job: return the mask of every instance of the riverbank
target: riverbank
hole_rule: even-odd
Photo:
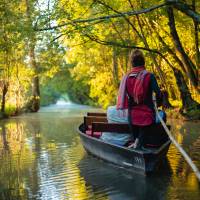
[[[174,108],[166,109],[165,112],[167,113],[167,117],[171,119],[177,119],[185,121],[200,121],[200,110],[194,109],[196,110],[191,110],[188,112],[182,112],[181,113],[180,108],[176,107]],[[5,113],[0,112],[0,120],[3,119],[10,118],[8,117],[18,116],[25,113],[31,113],[30,110],[28,110],[24,108],[16,112],[16,111],[13,107],[12,109],[10,108],[11,109],[6,109]],[[56,104],[52,104],[47,106],[42,106],[41,108],[47,107],[53,105],[58,105]],[[65,104],[63,104],[63,106],[68,105],[67,103]],[[76,105],[80,105],[78,104],[73,104]],[[90,105],[89,107],[91,107]]]

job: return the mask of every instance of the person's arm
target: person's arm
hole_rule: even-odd
[[[158,106],[161,106],[162,102],[162,94],[157,82],[157,81],[154,75],[152,73],[150,79],[151,77],[151,87],[152,91],[156,93],[156,97]]]

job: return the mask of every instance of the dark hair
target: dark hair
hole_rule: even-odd
[[[143,51],[141,51],[137,49],[135,51],[134,49],[131,53],[130,60],[132,67],[143,66],[145,65],[145,61],[144,56],[142,52]]]

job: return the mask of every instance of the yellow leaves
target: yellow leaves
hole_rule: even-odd
[[[37,138],[41,138],[41,134],[40,133],[36,133],[35,136]]]
[[[21,1],[19,5],[19,6],[18,10],[23,13],[26,13],[26,5],[25,1]]]
[[[91,90],[90,91],[90,95],[92,98],[96,98],[98,99],[98,103],[104,107],[102,108],[106,108],[110,105],[114,104],[114,100],[117,93],[117,91],[113,84],[114,80],[113,81],[111,72],[106,72],[102,73],[100,71],[97,75],[96,73],[96,77],[90,81]]]
[[[178,107],[180,108],[182,106],[182,102],[179,100],[175,100],[169,99],[171,104],[173,105],[171,106]]]
[[[40,99],[40,96],[30,96],[30,98],[31,100],[36,99]]]
[[[117,47],[117,53],[116,57],[117,69],[113,69],[113,46],[104,46],[107,44],[117,43],[123,45],[132,45],[140,47],[145,47],[145,42],[147,41],[149,49],[154,49],[162,53],[175,68],[180,68],[174,58],[170,53],[169,49],[174,50],[174,45],[168,24],[169,20],[164,8],[139,16],[142,29],[135,15],[128,18],[132,24],[130,24],[123,18],[110,19],[101,23],[72,23],[62,28],[62,33],[65,34],[60,41],[64,45],[68,48],[66,58],[67,62],[75,65],[70,70],[73,79],[76,83],[79,81],[90,87],[90,97],[98,101],[99,104],[106,106],[114,102],[116,95],[116,89],[117,82],[128,69],[128,53],[123,53],[123,48]],[[90,0],[82,0],[78,1],[70,0],[60,0],[59,7],[63,13],[60,16],[58,23],[68,23],[72,20],[77,19],[86,19],[102,16],[116,14],[115,10],[122,12],[133,10],[138,10],[158,4],[158,1],[131,1],[133,5],[128,1],[124,0],[118,1],[112,1],[106,0],[103,2],[109,6]],[[187,54],[193,59],[195,54],[194,41],[194,36],[192,31],[191,20],[182,20],[176,10],[176,24],[177,30]],[[157,61],[166,78],[166,84],[170,92],[169,96],[174,99],[180,99],[180,93],[176,83],[176,79],[171,68],[166,61],[156,54],[154,54]],[[153,68],[155,64],[151,57],[149,52],[145,50],[146,64],[148,69],[157,74],[157,70]],[[117,76],[115,85],[111,77]],[[173,104],[181,106],[180,100]],[[181,59],[176,51],[176,56]],[[81,88],[81,84],[75,85]],[[117,72],[114,76],[113,73],[116,70]],[[141,38],[145,37],[145,41]],[[52,77],[51,72],[49,77]]]
[[[68,18],[69,20],[74,19],[83,18],[83,17],[87,18],[90,12],[89,13],[88,7],[92,2],[91,0],[83,1],[77,1],[71,0],[65,1],[67,0],[62,0],[60,1],[59,2],[59,7],[61,11],[62,13],[63,11],[63,15],[61,19],[66,22]],[[60,20],[59,23],[61,22]]]
[[[53,78],[54,75],[59,71],[59,67],[57,66],[55,66],[51,68],[44,74],[48,77],[51,78]]]
[[[79,80],[84,78],[85,77],[91,78],[92,76],[92,71],[90,71],[90,66],[84,65],[80,62],[79,62],[77,66],[76,68],[75,66],[75,68],[71,70],[72,76],[76,79],[74,80]]]

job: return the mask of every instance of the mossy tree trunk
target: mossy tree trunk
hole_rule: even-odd
[[[8,91],[8,86],[9,86],[8,82],[4,82],[2,86],[2,92],[1,107],[1,111],[4,116],[5,114],[5,107],[6,99],[6,95]]]
[[[181,110],[183,113],[186,112],[190,111],[192,109],[198,109],[200,108],[200,104],[194,100],[192,99],[191,94],[187,85],[184,79],[183,75],[180,70],[174,68],[174,70],[173,68],[174,74],[176,78],[176,82],[179,89],[182,101],[182,105],[183,103]]]
[[[32,15],[32,10],[34,6],[34,4],[33,6],[34,1],[28,0],[26,0],[26,8],[27,22],[29,29],[28,41],[29,57],[29,64],[33,71],[32,86],[32,95],[29,104],[29,108],[32,112],[36,112],[39,110],[40,106],[40,95],[39,78],[39,72],[38,67],[35,56],[36,38],[35,32],[32,26],[33,22]]]

